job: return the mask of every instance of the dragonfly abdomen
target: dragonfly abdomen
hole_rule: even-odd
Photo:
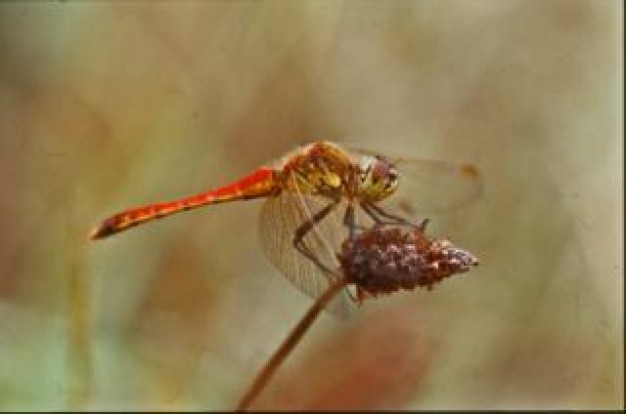
[[[213,190],[175,201],[153,204],[129,209],[116,214],[102,221],[90,234],[90,239],[98,239],[106,237],[143,223],[156,219],[203,206],[237,200],[257,198],[267,196],[279,191],[277,184],[275,170],[267,167],[263,167],[244,178],[232,184]]]

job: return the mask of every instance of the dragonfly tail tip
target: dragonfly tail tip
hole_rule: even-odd
[[[89,236],[89,240],[98,240],[106,237],[114,233],[109,226],[103,225],[99,225],[90,231]]]

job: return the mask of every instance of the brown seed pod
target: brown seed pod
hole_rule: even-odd
[[[401,289],[412,290],[417,286],[432,289],[433,285],[448,277],[458,273],[463,273],[480,263],[471,253],[456,247],[449,240],[430,240],[425,233],[425,225],[409,227],[387,226],[380,225],[363,231],[343,242],[341,252],[338,256],[343,274],[348,284],[354,284],[357,288],[359,302],[365,297],[392,293]]]

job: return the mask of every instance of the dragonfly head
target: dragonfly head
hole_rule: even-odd
[[[386,159],[380,156],[367,156],[362,158],[359,167],[360,193],[362,197],[369,201],[376,202],[381,200],[393,194],[397,188],[398,184],[398,172],[394,165]]]

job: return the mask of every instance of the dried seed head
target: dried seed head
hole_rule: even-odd
[[[348,282],[354,284],[371,296],[391,293],[401,289],[411,290],[418,286],[430,289],[441,280],[458,273],[464,273],[474,266],[478,265],[478,260],[470,253],[456,247],[448,240],[429,240],[424,232],[424,228],[419,226],[408,230],[395,227],[376,226],[342,242],[342,254],[338,255],[342,271]]]

